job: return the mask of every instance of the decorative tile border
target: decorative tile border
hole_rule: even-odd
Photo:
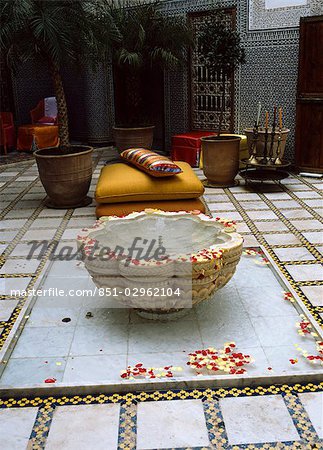
[[[206,424],[209,436],[210,444],[215,448],[220,450],[228,448],[228,439],[227,434],[225,430],[225,426],[224,421],[221,410],[218,400],[207,400],[203,402]]]
[[[308,392],[319,392],[323,391],[323,382],[302,384],[298,383],[292,384],[275,385],[237,388],[238,387],[228,388],[222,387],[220,388],[194,389],[143,391],[135,392],[89,395],[59,396],[28,397],[14,398],[0,398],[0,408],[23,407],[48,407],[71,405],[100,404],[103,403],[119,403],[123,405],[131,405],[140,402],[150,401],[173,400],[199,399],[205,401],[216,400],[220,398],[233,397],[238,397],[280,394],[296,394]]]
[[[309,444],[314,444],[318,442],[318,437],[316,432],[302,403],[297,395],[290,393],[285,393],[283,396],[284,401],[291,416],[294,424],[297,430],[299,435],[304,443]]]
[[[248,0],[249,8],[249,31],[280,28],[293,28],[298,27],[299,23],[300,17],[319,14],[320,4],[315,0],[308,0],[302,5],[289,5],[281,7],[269,8],[266,7],[266,0]]]
[[[120,403],[119,429],[118,436],[118,449],[132,450],[136,448],[137,419],[137,406],[138,402],[152,401],[156,402],[163,401],[197,399],[203,402],[205,421],[209,436],[210,446],[201,448],[211,448],[237,450],[242,449],[282,449],[286,448],[297,449],[317,449],[322,448],[322,442],[316,432],[310,419],[297,394],[305,392],[321,392],[323,388],[323,383],[317,384],[310,383],[305,385],[295,384],[278,386],[272,385],[267,387],[259,386],[255,388],[226,388],[156,391],[106,395],[102,394],[95,396],[88,395],[68,397],[41,397],[0,400],[0,408],[17,408],[40,407],[30,437],[30,447],[34,449],[44,449],[50,428],[55,408],[70,405],[84,405],[108,403]],[[271,442],[259,444],[251,444],[229,445],[224,419],[222,415],[219,398],[261,396],[267,395],[281,395],[300,437],[298,441]]]
[[[129,450],[136,449],[136,441],[137,419],[137,406],[133,403],[134,404],[121,405],[120,410],[120,418],[118,440],[118,450],[120,449]]]
[[[55,406],[48,406],[44,406],[39,408],[31,435],[29,441],[29,446],[34,450],[42,450],[45,448],[46,442],[53,417],[54,409],[55,411]]]

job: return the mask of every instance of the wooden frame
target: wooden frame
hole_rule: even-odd
[[[192,50],[190,50],[189,57],[189,75],[188,79],[189,87],[189,126],[191,131],[200,130],[202,128],[194,126],[193,117],[193,104],[192,71]],[[230,80],[231,87],[230,98],[231,108],[230,129],[225,131],[232,133],[234,132],[234,104],[235,90],[234,75],[233,73]],[[236,7],[231,8],[218,8],[217,11],[222,11],[226,14],[231,15],[231,25],[234,30],[236,26]],[[208,11],[203,11],[191,13],[188,13],[188,19],[192,22],[192,18],[206,16],[215,10],[206,10]]]

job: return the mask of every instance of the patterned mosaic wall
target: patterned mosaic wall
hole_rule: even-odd
[[[264,108],[271,109],[275,103],[284,106],[284,124],[291,130],[286,151],[286,156],[292,159],[294,154],[294,142],[298,56],[298,31],[296,27],[286,28],[287,23],[291,24],[297,22],[300,15],[314,15],[323,13],[323,4],[314,0],[309,0],[306,7],[279,8],[277,13],[272,13],[262,19],[261,30],[251,30],[249,26],[255,26],[255,13],[258,17],[264,7],[264,1],[210,0],[187,1],[183,0],[173,0],[165,3],[165,9],[168,14],[175,14],[182,15],[192,12],[207,10],[213,7],[237,7],[237,29],[241,33],[242,43],[246,50],[246,62],[235,75],[235,100],[234,127],[236,132],[241,131],[254,121],[257,102],[261,101]],[[166,96],[171,93],[172,102],[166,110],[168,114],[166,125],[166,147],[170,145],[171,135],[177,133],[182,126],[182,131],[189,129],[189,114],[187,110],[186,90],[182,87],[186,80],[185,73],[167,78],[173,84],[165,90]],[[285,22],[280,21],[283,13]],[[250,6],[252,7],[252,14],[250,17]],[[250,24],[250,18],[254,21]]]
[[[270,63],[268,65],[267,58],[266,49],[262,48],[247,48],[246,57],[249,63],[242,66],[241,70],[240,87],[241,102],[240,107],[241,117],[237,127],[241,130],[249,126],[254,122],[258,99],[260,100],[264,109],[272,110],[273,104],[283,105],[284,115],[284,124],[291,130],[288,140],[289,144],[286,156],[291,159],[293,155],[292,151],[294,143],[295,122],[294,119],[296,111],[295,104],[296,95],[297,65],[298,45],[277,46],[271,55]]]
[[[299,18],[301,17],[313,15],[319,15],[322,11],[322,5],[321,0],[310,0],[299,2],[292,0],[284,0],[271,2],[264,0],[249,0],[249,30],[256,30],[276,28],[278,24],[280,28],[291,27],[297,27],[299,23]],[[283,6],[278,6],[272,7],[275,5],[285,5]]]
[[[112,128],[114,121],[114,107],[113,90],[112,69],[110,64],[106,70],[100,66],[95,73],[89,69],[83,71],[67,68],[62,73],[69,113],[69,119],[70,131],[72,139],[94,143],[108,142],[112,140]],[[13,85],[17,125],[30,122],[30,111],[38,102],[42,98],[54,95],[53,88],[49,73],[41,64],[34,62],[26,64],[22,70],[13,77]]]
[[[292,27],[298,19],[295,15],[314,15],[323,13],[323,3],[319,0],[309,0],[305,7],[278,8],[263,16],[263,22],[259,25],[257,18],[264,7],[264,0],[212,0],[165,0],[164,5],[165,14],[184,15],[191,12],[205,11],[215,7],[237,7],[237,28],[240,32],[247,55],[247,61],[235,75],[235,98],[234,125],[235,131],[240,131],[254,119],[256,103],[259,99],[265,108],[271,108],[275,103],[282,104],[285,114],[285,125],[291,129],[287,147],[287,155],[292,158],[294,151],[294,134],[298,47],[298,29]],[[88,140],[99,143],[110,140],[112,136],[112,128],[114,120],[113,85],[111,66],[106,71],[102,68],[95,74],[88,72],[82,75],[73,75],[71,71],[64,75],[71,114],[71,134],[75,139]],[[165,73],[165,145],[168,150],[172,134],[189,130],[188,72],[183,70]],[[30,64],[13,79],[17,119],[18,123],[29,122],[29,110],[44,96],[52,95],[52,87],[48,75],[42,67]],[[284,23],[280,18],[284,14]],[[261,30],[256,28],[262,26]]]

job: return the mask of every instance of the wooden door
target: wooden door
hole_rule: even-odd
[[[298,82],[296,110],[296,158],[295,162],[298,169],[303,171],[323,173],[323,16],[314,16],[310,17],[302,18],[300,24],[300,38],[299,59]]]

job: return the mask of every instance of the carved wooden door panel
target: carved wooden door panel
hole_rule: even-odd
[[[323,16],[303,17],[300,24],[300,41],[299,62],[298,85],[297,100],[296,123],[296,166],[301,170],[318,172],[323,173],[323,56]]]

